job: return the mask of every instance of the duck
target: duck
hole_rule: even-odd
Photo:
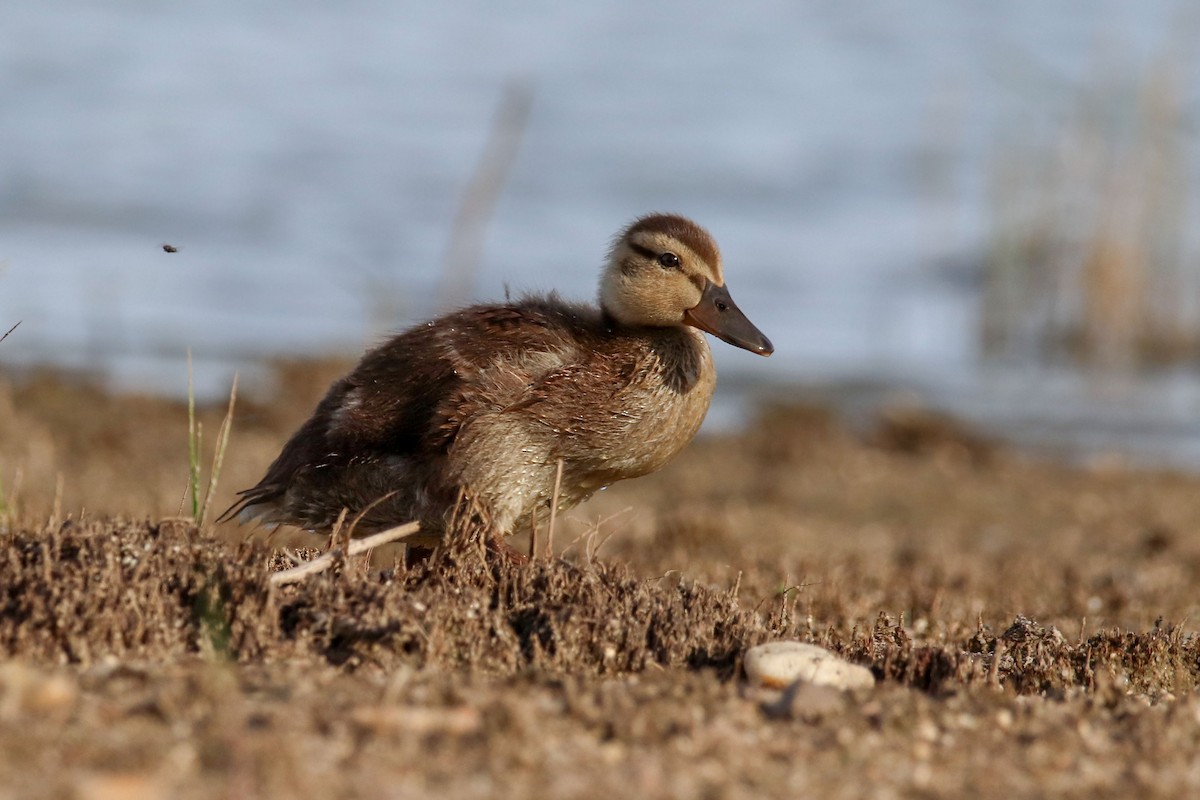
[[[367,352],[349,374],[335,381],[308,420],[292,435],[256,485],[243,491],[221,518],[328,533],[343,520],[353,520],[353,536],[364,536],[416,520],[420,531],[408,541],[409,553],[429,553],[452,534],[460,508],[468,501],[487,540],[511,554],[504,538],[558,512],[568,510],[614,482],[646,475],[665,465],[694,438],[708,410],[716,382],[716,371],[705,333],[762,357],[773,354],[773,345],[735,304],[725,283],[721,254],[713,237],[698,224],[678,214],[654,213],[636,219],[613,240],[601,272],[597,305],[565,301],[555,293],[527,295],[513,302],[469,306],[414,326]]]

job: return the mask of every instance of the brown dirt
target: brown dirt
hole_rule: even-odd
[[[0,384],[0,797],[610,797],[634,792],[643,797],[1183,797],[1200,791],[1200,646],[1194,630],[1200,611],[1199,478],[1176,474],[1075,468],[1026,460],[948,421],[912,410],[890,414],[866,437],[856,437],[820,409],[767,407],[745,435],[707,438],[658,475],[612,488],[565,520],[557,538],[561,558],[524,567],[486,564],[465,551],[429,570],[404,571],[389,553],[350,562],[293,586],[268,589],[267,575],[285,562],[282,544],[324,544],[310,537],[271,538],[235,527],[201,530],[174,517],[186,477],[186,410],[178,403],[110,394],[53,375]],[[776,637],[814,641],[872,668],[881,683],[858,696],[806,694],[788,708],[746,689],[737,671],[744,648]],[[273,396],[240,407],[218,503],[254,480],[337,367],[288,365]],[[215,433],[222,411],[203,409],[204,430]]]

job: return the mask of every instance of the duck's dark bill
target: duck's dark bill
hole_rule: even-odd
[[[772,355],[774,348],[770,341],[746,317],[735,304],[725,286],[719,286],[709,281],[698,305],[684,313],[684,322],[705,331],[733,345],[764,356]]]

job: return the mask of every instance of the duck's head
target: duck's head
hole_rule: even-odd
[[[638,219],[615,240],[601,279],[600,304],[606,313],[622,325],[661,327],[689,325],[705,331],[733,345],[764,356],[773,353],[773,345],[746,317],[734,303],[724,283],[720,253],[714,239],[700,226],[680,215],[654,214]]]

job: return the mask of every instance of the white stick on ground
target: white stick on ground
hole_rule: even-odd
[[[346,557],[352,557],[385,544],[410,538],[420,530],[419,522],[411,522],[359,539],[351,541],[346,552]],[[271,585],[284,585],[302,580],[308,576],[322,572],[331,567],[340,554],[340,549],[335,549],[313,560],[292,568],[274,573],[269,578]]]

